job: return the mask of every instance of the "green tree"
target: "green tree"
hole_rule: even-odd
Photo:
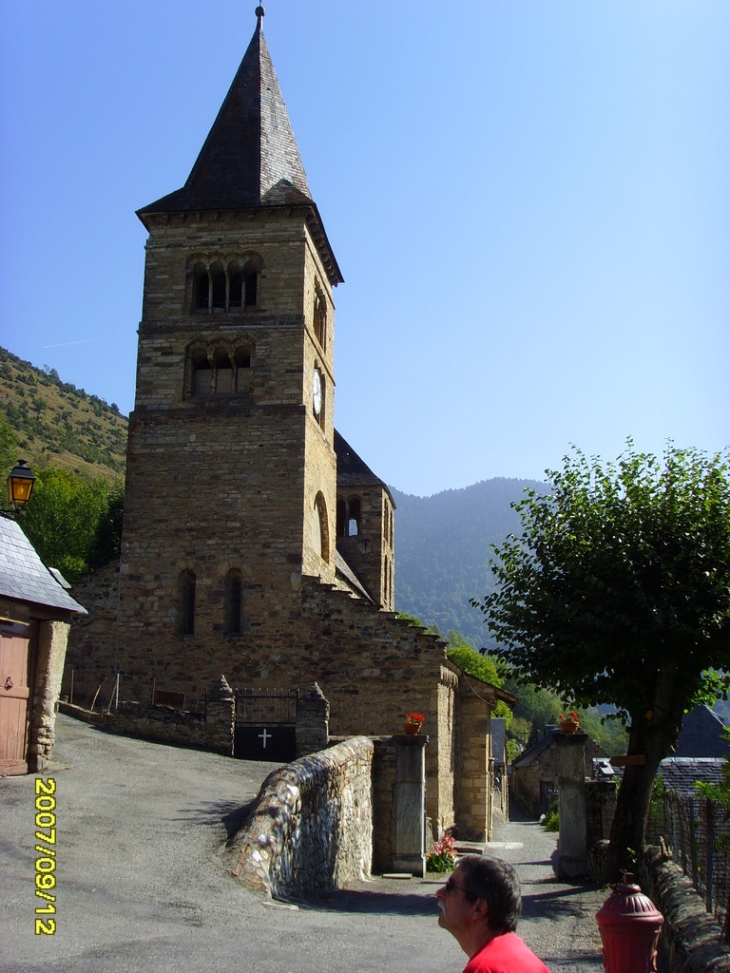
[[[68,470],[45,468],[37,472],[37,479],[31,501],[22,512],[23,529],[46,565],[58,568],[69,581],[77,580],[94,567],[112,558],[115,548],[113,518],[119,518],[119,488],[112,488],[106,479],[99,477],[89,480]]]
[[[680,731],[683,715],[696,701],[713,699],[730,688],[730,666],[730,473],[727,452],[714,455],[668,445],[663,462],[651,455],[634,452],[632,442],[616,462],[604,465],[576,450],[565,458],[563,470],[548,473],[553,491],[544,497],[530,491],[516,506],[524,529],[521,539],[513,536],[495,550],[499,559],[491,564],[500,587],[477,604],[502,645],[501,654],[521,676],[581,705],[614,704],[629,723],[628,754],[642,756],[644,764],[626,768],[612,827],[608,869],[611,878],[628,863],[627,848],[643,848],[652,783],[660,760],[670,753]]]
[[[468,644],[461,634],[450,630],[449,635],[450,648],[446,651],[448,658],[466,674],[497,687],[501,687],[504,681],[493,658],[486,654],[478,652]],[[498,700],[492,712],[493,716],[505,719],[505,729],[509,731],[513,718],[512,709],[502,700]]]
[[[107,495],[106,509],[98,521],[93,542],[89,551],[88,560],[90,568],[98,568],[119,557],[121,552],[121,539],[123,516],[124,490],[124,484],[123,480],[118,480],[112,486]]]
[[[6,478],[10,471],[18,461],[18,440],[13,428],[4,416],[0,413],[0,475]]]

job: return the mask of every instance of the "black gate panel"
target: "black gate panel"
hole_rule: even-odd
[[[272,724],[268,726],[256,726],[248,724],[237,724],[235,729],[234,742],[234,757],[241,759],[269,761],[279,763],[287,763],[296,758],[296,740],[295,727],[291,725]]]

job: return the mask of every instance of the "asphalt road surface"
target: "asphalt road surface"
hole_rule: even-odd
[[[114,736],[59,714],[53,768],[39,779],[55,779],[55,870],[50,873],[49,854],[36,851],[36,776],[0,778],[0,968],[7,973],[177,973],[183,971],[254,973],[459,973],[467,960],[451,936],[437,926],[438,908],[433,894],[440,880],[370,881],[300,906],[268,902],[230,877],[218,855],[273,765],[245,761]],[[518,930],[556,973],[601,971],[593,913],[596,893],[561,885],[552,878],[549,857],[556,840],[531,823],[508,825],[507,843],[492,850],[516,863],[524,885],[526,918]],[[54,874],[53,901],[36,897],[35,876]],[[55,934],[36,934],[35,922],[52,919],[56,921]],[[51,906],[56,914],[37,915],[35,910]]]

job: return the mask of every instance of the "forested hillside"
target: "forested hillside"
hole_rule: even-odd
[[[124,474],[127,433],[127,421],[115,404],[109,405],[102,399],[61,380],[54,368],[40,369],[0,347],[0,416],[5,418],[14,431],[20,453],[34,468],[53,467],[72,471],[83,475],[113,478]]]
[[[510,505],[521,498],[527,488],[545,492],[547,486],[539,482],[504,478],[496,478],[459,490],[450,490],[425,498],[404,494],[391,487],[396,506],[396,605],[398,610],[418,617],[427,625],[437,625],[443,634],[451,630],[461,632],[475,648],[495,646],[483,622],[483,615],[469,604],[471,598],[481,598],[493,588],[494,580],[488,564],[492,555],[491,544],[500,542],[511,532],[519,532],[519,518]]]

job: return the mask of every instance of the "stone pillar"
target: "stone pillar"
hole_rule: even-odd
[[[585,782],[585,744],[588,738],[587,733],[566,734],[557,731],[554,736],[558,755],[558,788],[560,827],[558,845],[557,872],[558,878],[576,878],[588,874]]]
[[[60,621],[44,621],[39,624],[38,646],[35,683],[32,703],[28,752],[29,771],[43,773],[47,769],[55,741],[56,704],[59,698],[64,668],[69,630],[70,626],[68,622]]]
[[[206,734],[210,748],[215,752],[229,756],[233,755],[235,723],[235,696],[224,675],[221,675],[220,680],[208,692],[206,704]]]
[[[296,718],[296,758],[327,749],[329,742],[329,721],[330,707],[316,681],[309,691],[298,700]]]
[[[491,777],[489,764],[490,756],[490,707],[487,701],[467,686],[462,686],[459,693],[460,746],[459,750],[460,766],[457,795],[456,823],[459,836],[462,840],[485,841],[491,839]]]
[[[429,741],[428,736],[412,735],[400,735],[393,738],[396,748],[396,768],[393,865],[394,871],[410,873],[422,879],[425,875],[425,748]]]

